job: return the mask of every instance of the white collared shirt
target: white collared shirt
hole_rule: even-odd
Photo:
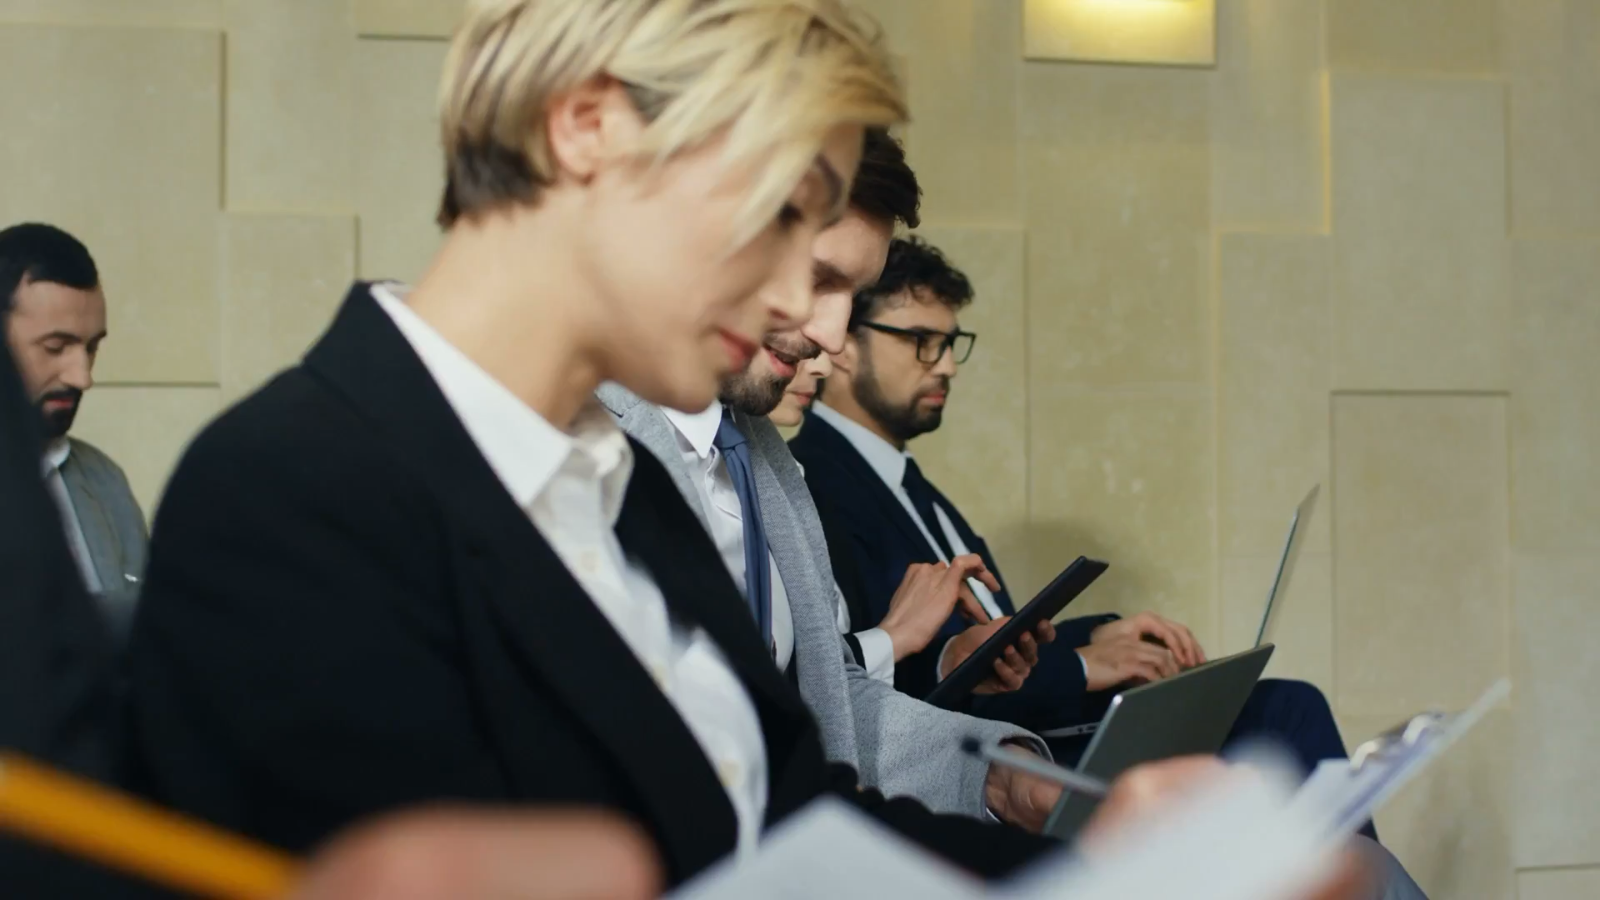
[[[98,594],[104,590],[61,470],[71,454],[71,442],[63,437],[51,443],[46,449],[43,459],[43,476],[47,489],[58,507],[68,544],[89,593]]]
[[[721,453],[713,443],[721,422],[723,405],[715,401],[708,409],[694,415],[662,408],[677,433],[679,447],[684,462],[696,476],[693,480],[706,513],[713,539],[731,575],[742,591],[747,591],[743,517],[742,506]],[[776,663],[786,671],[793,657],[794,645],[793,619],[787,593],[774,558],[769,549],[768,562],[770,568],[772,641]],[[872,677],[892,685],[894,672],[893,644],[887,633],[875,628],[855,635],[864,655],[863,666]],[[841,634],[849,633],[849,614],[835,583],[836,622]]]
[[[754,704],[720,649],[704,630],[674,620],[652,575],[636,560],[626,556],[614,531],[633,466],[632,450],[619,426],[597,401],[582,410],[570,435],[553,426],[439,334],[400,299],[404,288],[397,285],[374,285],[372,295],[417,353],[499,480],[651,675],[689,728],[726,789],[738,821],[738,853],[745,854],[756,847],[768,802],[768,766],[763,734]]]

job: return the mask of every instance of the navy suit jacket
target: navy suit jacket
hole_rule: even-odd
[[[940,557],[881,478],[843,435],[816,415],[807,415],[802,428],[789,443],[825,516],[835,574],[852,607],[852,630],[874,627],[886,614],[891,600],[910,564],[937,561]],[[1034,729],[1045,729],[1081,723],[1095,717],[1104,704],[1088,701],[1082,663],[1072,649],[1087,644],[1091,630],[1117,617],[1104,615],[1066,620],[1058,625],[1058,641],[1042,650],[1039,663],[1021,690],[1009,694],[975,697],[964,711]],[[945,642],[969,626],[959,614],[953,614],[928,648],[899,662],[894,679],[900,690],[922,698],[938,682],[937,667]],[[938,497],[967,547],[980,555],[1003,587],[994,597],[1006,616],[1017,611],[991,551],[943,494]]]

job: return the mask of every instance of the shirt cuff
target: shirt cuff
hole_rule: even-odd
[[[1074,651],[1075,655],[1078,657],[1086,682],[1088,679],[1087,662],[1080,652]]]
[[[893,686],[895,671],[894,647],[892,639],[888,633],[881,629],[875,628],[864,631],[853,633],[861,650],[861,664],[871,678]]]
[[[938,659],[936,671],[936,682],[941,682],[945,676],[945,666],[946,658],[950,650],[951,642],[954,638],[947,639],[942,649]]]

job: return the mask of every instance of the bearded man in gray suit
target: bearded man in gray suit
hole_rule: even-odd
[[[768,399],[767,382],[793,372],[795,357],[822,351],[806,333],[842,335],[853,292],[879,277],[896,220],[915,227],[919,191],[900,146],[883,131],[869,131],[862,161],[842,220],[822,233],[813,249],[814,317],[808,322],[782,322],[752,363],[752,369],[723,385],[728,415],[720,403],[698,417],[666,412],[611,384],[600,389],[600,398],[626,431],[660,458],[720,549],[736,583],[744,587],[779,668],[790,674],[820,725],[829,759],[856,767],[864,783],[891,795],[911,795],[936,811],[998,817],[1038,831],[1060,793],[1054,785],[976,760],[961,750],[962,739],[970,736],[1047,753],[1041,740],[1018,727],[937,709],[893,689],[893,658],[884,666],[873,658],[920,649],[952,611],[967,575],[984,572],[958,568],[906,592],[907,612],[885,633],[851,632],[838,596],[820,523],[799,468],[765,413],[775,407],[783,386]],[[1015,689],[1028,672],[1035,649],[1032,641],[1012,651],[985,689]],[[746,550],[765,544],[745,565]],[[735,478],[747,493],[736,492]]]
[[[58,508],[77,567],[118,645],[124,638],[133,613],[145,561],[148,536],[145,518],[121,469],[105,454],[87,442],[68,436],[82,397],[93,385],[92,372],[99,347],[106,335],[106,304],[97,268],[86,246],[68,233],[49,224],[25,223],[0,231],[0,317],[4,317],[6,340],[18,366],[28,396],[39,412],[46,445],[40,473]]]

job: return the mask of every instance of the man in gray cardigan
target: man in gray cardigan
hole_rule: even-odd
[[[83,395],[93,384],[92,371],[99,347],[106,334],[106,305],[96,265],[84,244],[57,227],[29,222],[0,231],[0,314],[5,320],[6,341],[16,361],[27,395],[37,408],[46,443],[40,475],[57,506],[77,569],[119,646],[131,620],[144,565],[148,535],[144,516],[121,469],[96,447],[68,435]]]
[[[828,759],[856,767],[863,783],[889,795],[911,795],[935,811],[998,816],[1021,826],[1039,828],[1060,790],[1005,769],[994,769],[960,749],[963,738],[1012,742],[1045,755],[1044,742],[1017,726],[937,709],[869,676],[848,650],[837,626],[836,592],[821,525],[799,469],[777,429],[766,419],[734,413],[733,422],[747,439],[751,472],[759,495],[760,517],[786,600],[792,631],[792,654],[786,666],[810,709],[819,722]],[[602,387],[598,395],[628,433],[660,459],[709,532],[715,510],[708,510],[680,449],[679,432],[663,410],[611,383]]]
[[[782,631],[781,666],[791,673],[821,729],[828,758],[855,766],[863,782],[889,795],[912,795],[935,811],[999,816],[1020,825],[1040,828],[1060,790],[1035,779],[991,767],[961,751],[963,737],[1013,742],[1045,754],[1044,742],[1018,727],[943,711],[896,691],[892,685],[870,676],[840,635],[836,591],[821,525],[798,467],[777,430],[765,418],[740,414],[734,419],[748,442],[748,459],[783,609],[774,624]],[[826,318],[847,315],[853,291],[879,277],[895,222],[916,226],[919,188],[898,144],[883,131],[871,131],[844,218],[822,234],[813,252],[817,324],[830,328]],[[661,460],[709,532],[719,511],[708,508],[676,427],[664,411],[614,385],[606,385],[599,396],[625,430]],[[724,459],[708,452],[705,457],[719,467]]]

